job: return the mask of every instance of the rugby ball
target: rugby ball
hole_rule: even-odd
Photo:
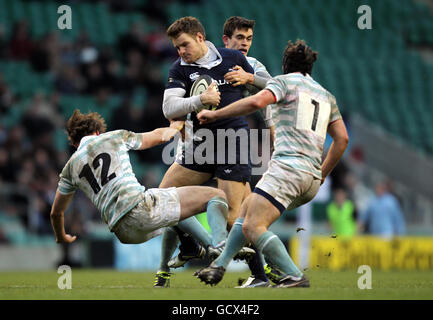
[[[201,94],[207,90],[208,88],[214,81],[209,75],[200,75],[194,82],[191,88],[190,92],[190,96],[196,96]],[[216,108],[215,106],[207,105],[203,105],[205,106],[196,112],[198,112],[205,108],[215,110]],[[215,90],[218,91],[218,86],[217,83],[214,87]]]

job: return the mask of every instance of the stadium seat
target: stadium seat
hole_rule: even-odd
[[[281,74],[281,55],[288,39],[305,38],[319,53],[319,60],[313,75],[336,96],[344,112],[359,112],[367,118],[382,125],[394,135],[405,122],[402,118],[409,108],[416,112],[417,130],[424,132],[425,123],[421,121],[433,118],[433,112],[429,106],[432,99],[433,67],[425,63],[419,55],[406,47],[407,42],[413,45],[433,44],[433,15],[424,2],[416,1],[396,2],[392,0],[367,1],[328,0],[326,8],[320,0],[303,1],[299,0],[274,0],[263,6],[257,6],[254,0],[235,1],[221,0],[216,2],[184,3],[173,0],[166,8],[170,22],[186,14],[198,17],[205,25],[209,39],[222,46],[221,36],[222,24],[230,15],[242,15],[256,20],[255,39],[250,53],[265,64],[272,75]],[[111,12],[108,3],[87,1],[70,3],[73,10],[73,30],[63,30],[60,34],[62,41],[75,39],[84,28],[89,33],[90,39],[99,45],[110,45],[115,43],[120,35],[128,30],[132,22],[140,21],[147,32],[155,28],[141,13]],[[29,21],[32,37],[39,38],[58,24],[57,2],[13,0],[0,0],[0,20],[9,36],[15,22],[25,18]],[[24,97],[30,96],[38,90],[52,91],[52,80],[40,74],[35,74],[27,64],[15,63],[0,64],[1,70],[14,92]],[[373,24],[375,32],[360,32],[354,25],[353,16],[347,15],[349,11],[355,12],[361,4],[370,5],[374,13]],[[168,65],[162,65],[163,74],[167,73]],[[69,112],[72,106],[66,102],[65,110]],[[388,119],[382,119],[384,107]],[[14,122],[15,114],[7,119]],[[137,5],[145,4],[137,0]]]

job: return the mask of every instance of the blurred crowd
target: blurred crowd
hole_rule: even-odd
[[[74,150],[71,146],[59,148],[55,138],[58,131],[63,132],[67,117],[62,108],[62,97],[80,96],[93,97],[97,104],[103,105],[114,97],[118,103],[106,119],[108,126],[107,130],[124,129],[136,132],[148,131],[169,124],[162,114],[161,105],[168,67],[179,56],[165,35],[165,29],[169,24],[164,9],[168,1],[147,1],[145,7],[140,8],[155,27],[152,32],[145,32],[141,22],[132,23],[127,33],[119,36],[114,46],[100,46],[93,44],[85,30],[73,41],[63,39],[58,30],[49,32],[40,39],[32,38],[29,21],[17,21],[7,38],[4,26],[0,25],[0,63],[23,62],[30,64],[33,73],[50,75],[51,89],[35,91],[31,96],[23,96],[15,91],[0,68],[0,119],[10,116],[18,104],[23,103],[25,111],[14,124],[0,123],[0,209],[0,219],[18,218],[25,228],[37,234],[52,234],[49,216],[51,205],[56,191],[59,173]],[[100,215],[80,192],[71,206],[71,212],[65,216],[67,226],[72,228],[71,232],[82,234],[86,232],[84,221],[100,221]],[[162,146],[136,153],[139,161],[159,165],[164,172],[167,166],[161,163]],[[160,178],[153,169],[136,178],[147,187],[157,187]],[[108,1],[113,11],[137,10],[130,1]],[[8,240],[0,221],[0,242]]]
[[[114,97],[118,97],[118,104],[107,120],[108,130],[125,129],[140,132],[167,125],[167,121],[163,116],[161,110],[162,95],[165,83],[163,67],[177,58],[177,54],[165,36],[166,17],[162,14],[154,14],[161,9],[156,1],[149,1],[148,6],[154,6],[151,19],[158,28],[150,33],[144,33],[141,23],[131,24],[129,31],[119,37],[114,47],[99,47],[90,41],[88,34],[84,31],[73,41],[64,41],[58,31],[51,32],[36,40],[32,38],[28,21],[17,21],[7,38],[4,27],[0,25],[0,62],[5,63],[19,61],[29,63],[33,72],[50,75],[52,81],[49,93],[44,90],[34,92],[31,97],[19,95],[6,79],[4,73],[0,69],[0,118],[6,118],[12,114],[18,103],[24,102],[26,110],[17,121],[11,124],[0,123],[0,190],[0,217],[18,217],[26,228],[40,234],[50,234],[49,212],[58,182],[58,174],[74,150],[70,146],[66,151],[58,148],[55,139],[56,132],[63,131],[67,116],[62,111],[61,105],[63,96],[91,96],[102,104]],[[161,148],[138,154],[139,158],[148,163],[161,163]],[[110,1],[114,10],[128,10],[128,1]],[[149,173],[149,179],[138,177],[144,185],[157,186],[158,182],[153,175]],[[87,206],[83,211],[94,212],[84,218],[99,220],[99,215]],[[6,241],[5,232],[0,225],[0,241]],[[71,213],[70,219],[76,221],[81,219]],[[141,99],[137,99],[137,92],[145,92]]]
[[[140,132],[167,125],[167,120],[163,117],[161,106],[167,68],[177,57],[177,53],[165,35],[165,29],[169,24],[164,8],[168,1],[149,0],[142,9],[156,27],[153,32],[145,32],[140,22],[133,23],[128,31],[119,37],[114,46],[98,46],[91,42],[85,30],[74,41],[67,41],[55,30],[36,40],[32,38],[28,21],[17,21],[7,38],[3,25],[0,25],[0,63],[19,61],[29,63],[33,72],[50,75],[52,80],[50,92],[36,91],[29,97],[20,95],[11,87],[0,68],[0,118],[9,116],[18,103],[26,102],[25,111],[19,119],[11,125],[0,124],[0,220],[6,217],[17,217],[27,229],[37,234],[52,234],[49,216],[52,201],[56,191],[59,173],[74,150],[71,146],[65,149],[59,148],[55,140],[56,134],[64,129],[67,118],[62,109],[62,98],[66,96],[91,96],[101,105],[114,97],[118,97],[118,103],[108,119],[108,130],[123,129]],[[366,200],[372,198],[342,162],[335,170],[332,177],[333,184],[332,189],[334,198],[328,209],[329,223],[336,232],[371,232],[374,227],[375,209],[367,207]],[[66,219],[72,233],[85,234],[85,221],[100,221],[99,214],[82,195],[78,194]],[[137,157],[143,162],[161,165],[161,147],[137,153]],[[155,187],[160,183],[154,171],[138,176],[139,181],[148,187]],[[113,11],[125,11],[134,9],[130,1],[125,0],[119,1],[108,1]],[[357,227],[341,221],[341,212],[348,212]],[[249,117],[250,127],[263,128],[258,118]],[[5,243],[8,239],[0,221],[0,241]],[[380,203],[380,193],[375,198]],[[257,182],[255,176],[252,186]],[[388,200],[386,206],[394,201]],[[387,196],[393,194],[386,191]]]
[[[363,171],[365,167],[362,150],[355,147],[349,153],[345,159],[339,163],[331,174],[331,194],[332,198],[326,208],[326,214],[330,230],[334,235],[344,239],[349,239],[356,235],[367,234],[389,239],[406,234],[406,224],[400,201],[394,190],[392,181],[383,177],[378,178],[373,184],[374,190],[367,187],[360,179],[363,175]]]

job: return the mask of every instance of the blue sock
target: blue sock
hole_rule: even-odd
[[[231,230],[228,236],[225,247],[223,251],[219,257],[213,262],[214,265],[223,267],[226,269],[228,265],[233,258],[245,245],[247,241],[242,231],[242,225],[245,218],[238,218],[233,225]]]
[[[162,240],[161,249],[160,267],[159,268],[160,271],[170,272],[170,268],[167,265],[176,249],[178,242],[178,237],[176,231],[171,228],[172,227],[168,227],[164,229]]]
[[[254,246],[253,245],[253,249],[257,252],[256,253],[252,259],[248,262],[248,266],[254,278],[259,279],[263,281],[268,281],[268,280],[265,274],[263,261],[262,258],[262,254],[260,254],[258,249]]]
[[[212,245],[212,238],[207,231],[202,225],[196,218],[197,217],[191,217],[178,222],[178,226],[182,231],[187,233],[191,235],[206,247],[210,245]]]
[[[214,197],[207,203],[207,217],[210,228],[212,232],[212,242],[213,246],[216,246],[227,239],[227,223],[228,209],[228,205],[225,199],[220,197]]]
[[[255,244],[258,249],[265,255],[266,260],[279,269],[286,275],[291,275],[297,277],[302,277],[302,273],[294,263],[281,240],[271,231],[267,231],[260,235],[257,240]]]

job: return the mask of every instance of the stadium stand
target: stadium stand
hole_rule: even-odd
[[[176,55],[164,33],[168,24],[181,16],[189,15],[198,17],[206,27],[208,39],[220,47],[223,22],[230,16],[241,15],[256,20],[254,43],[250,54],[264,63],[273,76],[281,72],[281,56],[287,40],[305,39],[320,54],[313,76],[334,94],[345,117],[358,113],[373,123],[382,127],[398,139],[415,147],[423,153],[433,157],[433,110],[430,106],[433,96],[433,64],[425,60],[419,52],[420,48],[433,48],[433,12],[423,1],[326,0],[326,7],[321,0],[272,0],[259,5],[256,0],[182,1],[164,1],[166,20],[146,12],[150,1],[125,1],[130,9],[119,10],[107,1],[74,1],[71,5],[73,13],[73,29],[58,31],[57,26],[59,1],[0,0],[0,147],[9,152],[4,161],[0,159],[0,182],[14,184],[22,184],[32,191],[40,205],[37,210],[42,222],[22,220],[25,228],[34,222],[38,234],[49,234],[51,230],[42,227],[47,221],[49,207],[55,188],[58,171],[64,163],[66,153],[70,152],[63,130],[64,122],[76,107],[100,112],[107,120],[111,128],[116,126],[116,112],[124,106],[131,112],[131,119],[142,119],[141,130],[150,130],[166,123],[161,111],[162,94],[169,67]],[[131,156],[134,167],[140,180],[149,187],[157,186],[166,168],[160,161],[160,148],[145,153]],[[49,138],[31,136],[32,126],[25,122],[34,109],[40,109],[39,113],[53,128],[47,128]],[[360,30],[357,26],[358,15],[357,8],[361,5],[370,5],[373,15],[373,30]],[[1,218],[0,230],[6,230],[6,241],[22,243],[26,240],[8,227],[1,227],[9,220]],[[45,171],[30,162],[36,154],[51,161]],[[14,152],[7,148],[12,144],[18,144],[21,149]],[[22,174],[23,169],[35,173],[33,177],[27,177]],[[89,219],[99,220],[99,215],[93,212]],[[46,185],[38,185],[38,178],[48,181]],[[20,29],[25,29],[21,38],[15,33]],[[134,25],[138,26],[139,32],[135,33]],[[324,217],[315,214],[320,221]]]
[[[166,124],[160,108],[164,82],[168,72],[168,67],[175,56],[164,34],[164,22],[148,16],[138,8],[144,3],[138,0],[131,10],[118,10],[106,2],[78,1],[71,5],[73,16],[73,29],[60,31],[57,27],[59,1],[0,1],[0,154],[0,175],[2,210],[0,214],[0,238],[4,241],[19,245],[39,243],[37,239],[53,241],[49,223],[49,211],[56,186],[57,175],[71,151],[64,130],[64,123],[76,107],[86,111],[98,111],[107,121],[109,129],[124,128],[139,131],[146,131]],[[167,167],[159,161],[162,148],[130,156],[138,177],[148,188],[157,186]],[[24,189],[23,203],[37,203],[31,213],[27,207],[8,205],[16,202],[17,184]],[[85,202],[83,211],[90,210],[84,220],[100,220],[99,215],[81,198]],[[135,34],[131,31],[138,22],[139,32]],[[44,165],[33,160],[39,156]],[[121,114],[124,108],[132,111]]]
[[[342,112],[346,114],[359,113],[371,121],[383,127],[398,138],[412,144],[422,152],[433,155],[431,126],[427,125],[433,116],[433,112],[429,106],[432,97],[433,73],[433,65],[425,62],[412,47],[433,45],[433,14],[426,4],[413,1],[405,1],[399,4],[393,1],[355,1],[331,0],[326,2],[326,6],[320,1],[289,1],[277,0],[258,6],[251,0],[240,3],[227,0],[223,0],[216,3],[206,2],[201,5],[181,5],[175,2],[169,9],[171,20],[193,12],[206,26],[209,39],[221,45],[221,30],[224,20],[231,15],[243,15],[256,20],[255,37],[251,55],[264,62],[273,75],[280,74],[280,56],[288,39],[305,38],[320,54],[314,73],[315,77],[337,96]],[[372,8],[374,32],[368,30],[362,31],[357,28],[357,8],[362,5],[368,5]]]

